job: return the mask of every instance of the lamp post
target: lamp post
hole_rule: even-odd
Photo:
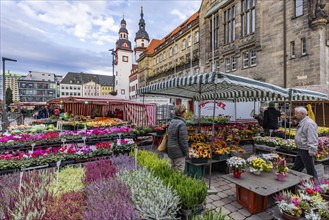
[[[111,93],[113,94],[111,95],[116,95],[115,88],[115,81],[114,68],[114,64],[116,52],[115,49],[111,49],[108,51],[111,51],[112,57],[112,66],[113,80],[113,86],[112,84],[113,89]]]
[[[17,62],[17,60],[9,58],[3,57],[2,56],[3,68],[3,95],[2,112],[2,131],[4,132],[7,128],[9,124],[8,117],[7,117],[6,100],[6,92],[5,71],[5,61],[8,61]]]

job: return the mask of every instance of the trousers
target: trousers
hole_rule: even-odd
[[[293,166],[292,169],[293,170],[300,172],[302,172],[304,168],[306,168],[307,174],[312,175],[317,181],[318,177],[317,172],[315,168],[315,162],[314,157],[309,155],[308,150],[303,150],[299,149]]]

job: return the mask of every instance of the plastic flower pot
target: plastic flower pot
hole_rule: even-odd
[[[234,178],[240,179],[242,172],[243,171],[237,170],[233,170],[233,174],[232,172]]]
[[[287,175],[280,173],[276,173],[276,179],[281,182],[284,182],[285,180],[285,176]]]

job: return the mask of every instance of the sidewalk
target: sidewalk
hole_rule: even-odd
[[[232,183],[222,178],[225,174],[214,172],[211,177],[211,186],[215,188],[218,193],[212,195],[208,195],[206,201],[206,208],[211,209],[215,209],[219,211],[221,209],[223,213],[227,214],[235,220],[268,220],[273,219],[272,214],[271,216],[272,210],[275,206],[273,197],[269,198],[269,208],[264,212],[252,215],[244,208],[236,202],[235,189],[235,184]],[[325,170],[324,171],[324,178],[329,178],[329,165],[324,165]],[[207,175],[205,179],[207,185],[210,183]]]

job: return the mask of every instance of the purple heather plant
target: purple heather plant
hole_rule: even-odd
[[[135,159],[133,157],[125,155],[118,155],[120,156],[112,157],[112,160],[116,167],[119,173],[119,171],[125,171],[123,170],[131,171],[136,169],[135,164]],[[139,168],[137,163],[137,169]]]
[[[87,184],[88,184],[96,180],[103,179],[111,178],[115,176],[116,174],[116,167],[112,161],[108,159],[103,159],[93,162],[87,163],[85,166],[85,170],[86,170],[85,174],[84,183]]]
[[[43,170],[41,171],[31,171],[24,174],[22,182],[21,187],[16,189],[12,189],[13,193],[9,201],[9,204],[6,208],[4,213],[5,215],[5,219],[43,219],[46,212],[46,208],[45,204],[49,201],[52,196],[52,194],[49,189],[49,186],[53,177],[53,170]]]
[[[15,191],[17,191],[19,184],[19,173],[15,173],[13,174],[0,176],[0,219],[5,219],[4,215],[3,217],[2,215],[6,213],[7,209],[7,206],[8,208],[10,204],[12,205],[17,201],[15,201],[13,196]]]
[[[87,199],[87,209],[84,214],[84,219],[87,220],[93,219],[94,220],[102,219],[121,220],[139,219],[139,215],[130,199],[131,197],[130,191],[125,184],[117,179],[107,179],[105,180],[101,180],[95,181],[86,186],[85,191]]]

